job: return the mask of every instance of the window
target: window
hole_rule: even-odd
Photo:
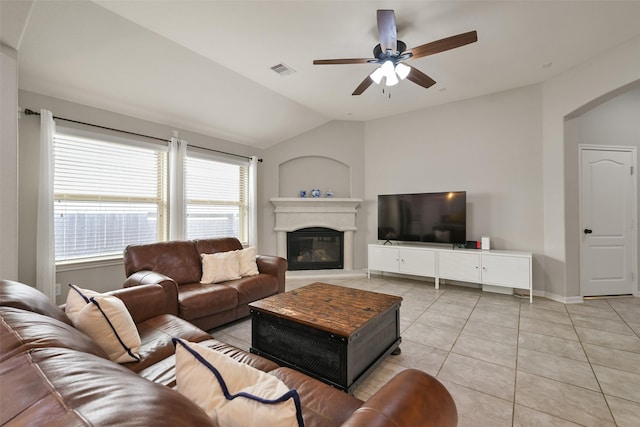
[[[57,133],[54,139],[54,202],[55,256],[56,262],[76,261],[102,257],[121,256],[124,248],[129,244],[149,243],[166,239],[167,159],[166,147],[146,145],[130,141],[124,143],[117,138],[112,138],[108,141]]]
[[[77,130],[65,129],[54,136],[54,213],[55,259],[58,264],[91,261],[102,258],[121,257],[126,245],[151,243],[169,239],[169,190],[170,174],[174,173],[181,188],[184,177],[184,204],[180,203],[175,221],[184,221],[184,230],[176,231],[175,239],[196,239],[235,236],[244,244],[249,243],[249,161],[214,156],[189,148],[179,167],[169,168],[169,147],[110,136],[85,133]]]
[[[248,214],[249,210],[248,191],[248,163],[230,163],[226,160],[214,159],[200,156],[188,151],[186,158],[185,173],[186,239],[191,239],[235,236],[245,245],[248,241],[248,231],[249,225]]]

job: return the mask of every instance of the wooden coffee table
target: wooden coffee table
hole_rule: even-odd
[[[400,352],[399,310],[402,298],[395,296],[321,283],[315,283],[301,288],[266,298],[249,304],[252,321],[252,341],[251,352],[265,357],[281,365],[290,367],[316,378],[344,391],[351,392],[388,354]]]

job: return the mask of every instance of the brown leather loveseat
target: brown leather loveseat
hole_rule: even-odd
[[[186,321],[166,312],[166,294],[160,285],[146,285],[118,290],[111,293],[122,300],[132,317],[141,338],[140,361],[122,364],[112,362],[96,342],[75,328],[65,313],[34,288],[17,282],[0,280],[0,425],[16,426],[33,425],[62,426],[215,426],[200,407],[175,390],[175,352],[172,336],[199,343],[275,376],[299,393],[305,426],[415,427],[420,426],[455,427],[457,423],[457,414],[454,402],[445,387],[430,375],[417,370],[405,370],[385,384],[365,402],[296,371],[219,341]]]
[[[128,287],[146,284],[161,284],[169,296],[167,312],[177,315],[202,329],[207,330],[249,315],[248,303],[285,291],[285,275],[287,268],[287,261],[281,257],[260,255],[256,259],[259,274],[219,283],[200,283],[203,273],[201,254],[213,254],[244,249],[237,238],[219,238],[189,241],[172,241],[141,245],[129,245],[124,252],[124,265],[127,278],[123,286]]]

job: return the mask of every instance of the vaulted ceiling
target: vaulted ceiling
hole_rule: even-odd
[[[64,1],[0,0],[2,43],[18,50],[19,88],[189,130],[262,149],[332,120],[373,120],[431,106],[541,82],[640,35],[640,1],[217,1],[89,0]],[[449,36],[476,29],[479,42],[410,62],[437,82],[428,91],[406,80],[382,93],[382,88],[373,84],[362,96],[351,96],[354,89],[376,66],[368,64],[313,66],[313,59],[370,57],[377,42],[376,9],[395,9],[399,37],[409,48]],[[296,72],[282,77],[270,67],[284,63]]]

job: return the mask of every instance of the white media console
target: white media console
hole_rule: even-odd
[[[532,254],[528,252],[463,249],[454,249],[419,246],[368,244],[368,277],[373,271],[387,272],[435,278],[435,288],[439,289],[439,279],[447,279],[481,284],[486,285],[529,290],[530,304],[533,298],[532,283]]]

